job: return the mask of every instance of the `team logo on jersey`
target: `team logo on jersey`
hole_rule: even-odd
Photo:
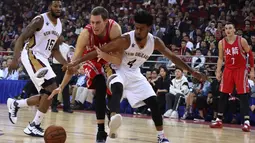
[[[49,22],[46,22],[47,27],[49,24]]]
[[[134,47],[136,45],[134,43],[130,46]]]

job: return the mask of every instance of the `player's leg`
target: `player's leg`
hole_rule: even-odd
[[[36,71],[40,70],[40,68],[44,68],[46,67],[45,64],[40,64],[43,62],[38,62],[39,59],[35,59],[31,60],[28,55],[28,52],[25,48],[22,52],[21,56],[21,60],[24,66],[24,67],[28,73],[28,76],[29,74],[31,80],[35,86],[38,92],[41,88],[41,85],[44,81],[44,79],[40,78],[36,78]],[[32,96],[31,98],[25,99],[15,101],[14,99],[8,98],[7,102],[7,106],[9,111],[9,118],[10,120],[14,125],[17,121],[17,113],[19,109],[20,108],[30,106],[39,105],[40,99],[42,97],[38,96]],[[45,58],[43,61],[48,62],[47,58],[46,60]],[[34,66],[33,63],[36,63]]]
[[[109,137],[111,138],[115,138],[117,137],[117,133],[116,133],[118,129],[121,125],[122,121],[122,118],[120,114],[119,115],[120,109],[120,102],[122,97],[123,91],[123,81],[120,75],[116,74],[110,76],[108,80],[109,84],[109,87],[111,91],[111,99],[108,105],[111,114],[110,115],[109,129],[110,129],[109,133]]]
[[[92,82],[92,86],[95,88],[95,106],[97,121],[98,129],[97,138],[97,142],[104,142],[106,141],[107,133],[105,131],[105,124],[104,126],[105,121],[106,103],[106,98],[105,100],[106,92],[106,82],[105,77],[101,74],[95,76]]]
[[[164,136],[163,123],[163,119],[160,112],[159,105],[158,107],[156,96],[152,96],[144,100],[145,104],[151,109],[151,112],[152,118],[154,122],[158,135],[158,142],[161,143],[169,143],[168,139]]]
[[[7,106],[9,111],[9,120],[14,124],[16,124],[17,120],[17,115],[19,108],[26,107],[30,106],[39,105],[40,99],[41,98],[40,95],[35,95],[37,96],[33,96],[27,99],[16,100],[11,98],[8,98],[7,102]]]
[[[243,128],[241,129],[245,132],[250,132],[250,122],[249,111],[250,111],[249,107],[249,103],[250,95],[248,94],[249,90],[248,75],[248,73],[246,69],[237,69],[235,72],[235,78],[234,78],[236,86],[237,92],[240,102],[240,112],[244,119]]]
[[[31,136],[43,137],[44,136],[44,132],[42,128],[40,126],[43,119],[51,104],[52,100],[49,100],[47,99],[49,95],[50,95],[53,90],[57,88],[57,84],[56,83],[55,78],[51,78],[51,79],[45,81],[42,86],[43,88],[40,92],[41,96],[39,106],[35,116],[32,122],[24,129],[24,133]]]
[[[209,126],[212,128],[222,128],[222,124],[223,114],[226,108],[226,106],[228,101],[229,93],[232,93],[234,86],[235,82],[234,84],[233,75],[233,71],[225,68],[223,74],[220,86],[220,98],[218,104],[218,111],[217,115],[216,122],[214,122]]]
[[[152,118],[153,119],[158,135],[158,143],[169,143],[168,139],[164,136],[163,123],[163,119],[160,111],[159,106],[157,102],[156,94],[153,89],[152,87],[144,76],[141,75],[138,79],[136,78],[132,80],[131,79],[125,87],[124,95],[126,96],[130,104],[133,108],[136,108],[144,105],[145,103],[149,109],[150,107]]]

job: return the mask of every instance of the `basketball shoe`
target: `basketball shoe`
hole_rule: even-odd
[[[244,132],[250,132],[250,123],[247,119],[247,121],[245,121],[243,126],[242,129]]]
[[[122,116],[120,114],[116,114],[114,115],[110,118],[109,129],[110,129],[109,133],[109,137],[112,138],[117,138],[117,133],[116,132],[121,125],[122,121]]]
[[[158,135],[158,143],[170,143],[168,139],[164,137],[162,138],[161,139]]]
[[[7,104],[7,105],[9,113],[9,120],[14,124],[16,124],[17,120],[17,113],[19,109],[18,104],[16,101],[16,100],[9,98],[8,97]]]
[[[44,130],[40,127],[40,123],[39,125],[35,125],[35,124],[33,121],[32,123],[28,123],[30,124],[24,129],[24,133],[31,136],[38,137],[44,137]]]
[[[223,121],[217,118],[216,121],[211,123],[210,128],[222,128],[223,127],[222,122]]]
[[[104,131],[99,131],[97,132],[96,143],[106,143],[107,133]]]

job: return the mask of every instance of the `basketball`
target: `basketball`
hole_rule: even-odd
[[[51,125],[53,126],[49,126],[46,130],[44,136],[45,143],[65,143],[66,139],[66,132],[64,128],[60,126]]]

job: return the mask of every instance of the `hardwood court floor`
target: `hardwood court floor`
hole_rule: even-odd
[[[166,136],[171,140],[171,143],[255,143],[255,139],[254,130],[250,133],[246,133],[242,132],[239,126],[234,126],[226,127],[223,129],[210,129],[208,126],[209,123],[190,123],[183,121],[164,119],[165,131]],[[95,143],[95,137],[97,128],[94,113],[88,112],[76,112],[72,114],[64,113],[61,111],[58,113],[54,113],[48,112],[43,123],[42,127],[46,129],[50,125],[59,125],[64,127],[67,133],[67,139],[66,143]],[[37,138],[28,136],[23,133],[23,129],[27,126],[28,122],[32,120],[35,112],[35,108],[28,108],[20,110],[18,114],[18,121],[16,125],[10,124],[8,117],[8,113],[6,105],[0,105],[0,130],[3,130],[4,135],[0,135],[0,143],[42,143],[44,142],[43,138]],[[144,117],[123,117],[123,123],[119,131],[119,137],[116,139],[108,139],[106,143],[156,143],[156,132],[152,120],[148,118]],[[106,125],[106,129],[108,132],[108,128]]]

